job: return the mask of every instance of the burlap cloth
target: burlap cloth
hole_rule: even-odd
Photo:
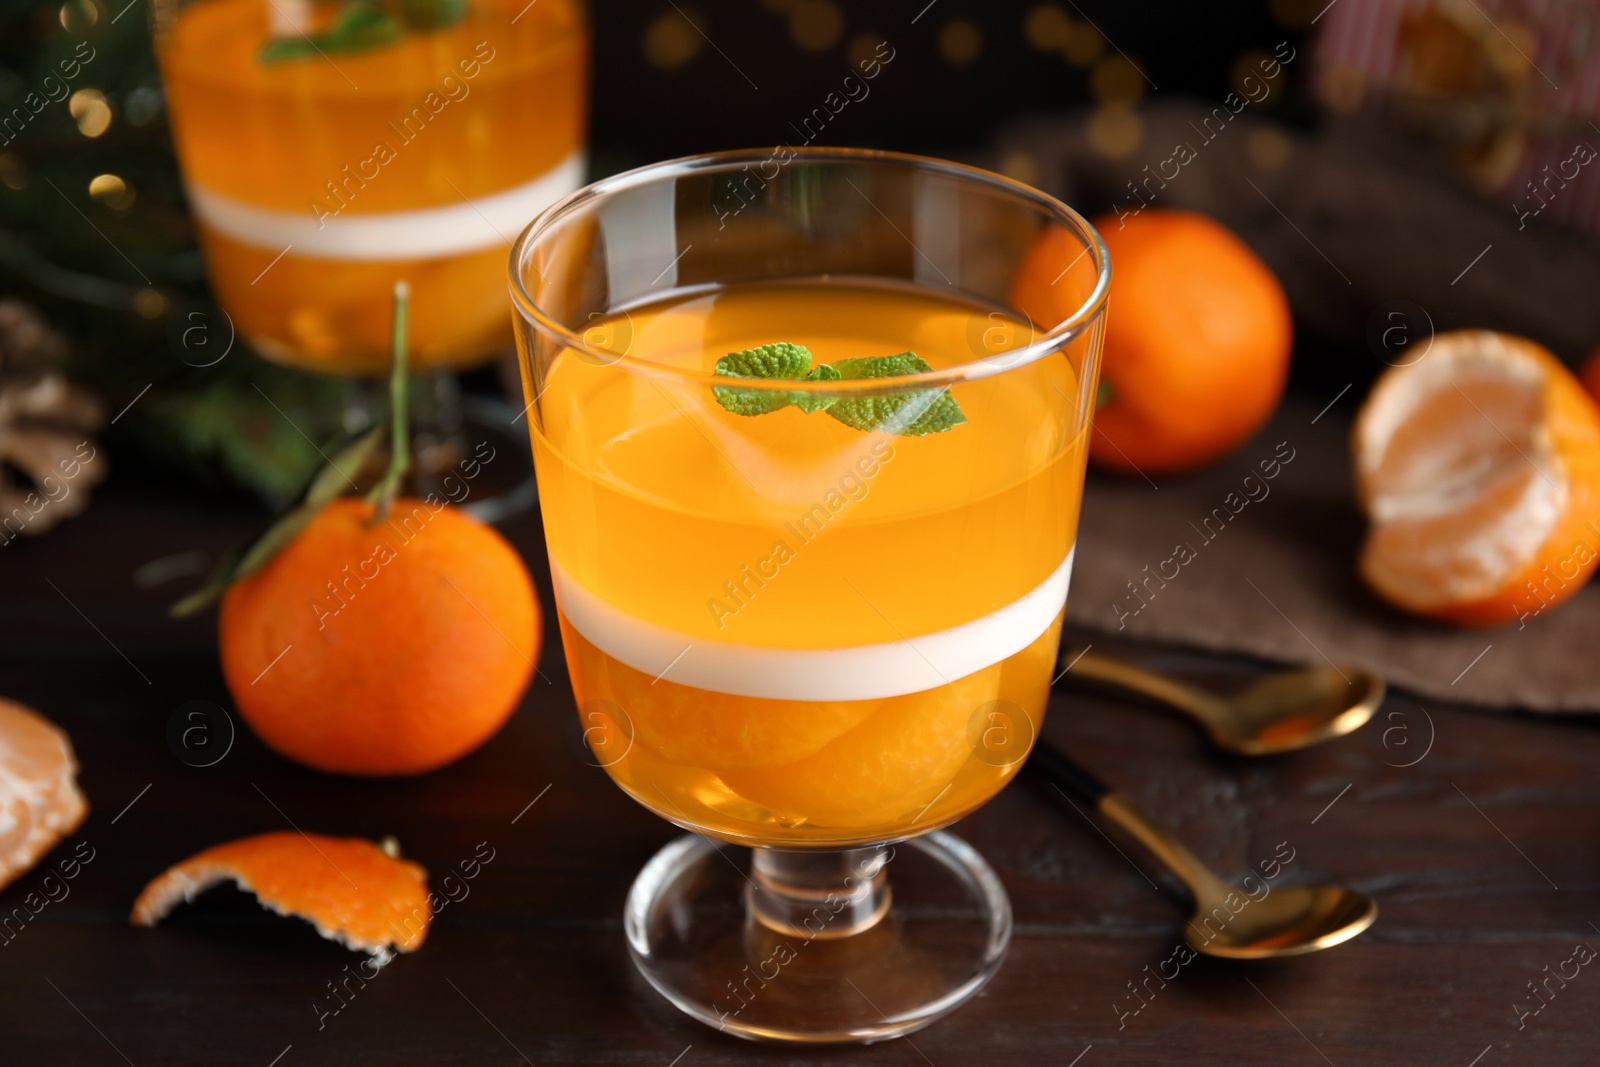
[[[1318,419],[1320,404],[1301,398],[1288,399],[1266,429],[1228,458],[1200,473],[1179,478],[1127,479],[1089,473],[1067,613],[1069,623],[1136,637],[1249,654],[1294,664],[1357,664],[1418,695],[1460,702],[1544,711],[1600,711],[1600,583],[1592,583],[1567,602],[1526,621],[1491,630],[1452,628],[1404,616],[1380,601],[1361,584],[1355,565],[1365,525],[1353,498],[1347,441],[1358,392],[1353,389]],[[1293,454],[1268,481],[1259,464]]]

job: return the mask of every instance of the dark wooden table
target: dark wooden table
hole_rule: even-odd
[[[794,1050],[760,1047],[722,1036],[680,1015],[635,976],[621,936],[621,901],[636,870],[676,831],[633,803],[576,754],[562,653],[551,634],[537,679],[511,724],[478,754],[418,780],[364,781],[325,777],[276,758],[242,727],[229,754],[211,767],[187,766],[167,743],[168,720],[190,699],[229,704],[215,657],[212,617],[174,624],[162,612],[186,582],[140,588],[133,573],[149,560],[196,548],[212,555],[259,520],[176,492],[112,482],[86,513],[43,538],[0,548],[0,692],[42,710],[71,732],[93,813],[47,865],[85,841],[93,856],[61,898],[0,946],[0,1064],[220,1065],[613,1063],[1048,1064],[1415,1065],[1592,1064],[1600,1060],[1600,966],[1557,981],[1580,942],[1600,946],[1600,731],[1590,722],[1471,712],[1395,696],[1358,735],[1307,753],[1253,762],[1215,755],[1189,726],[1155,709],[1062,689],[1054,697],[1047,733],[1172,827],[1204,858],[1234,877],[1287,847],[1294,855],[1280,882],[1341,881],[1372,893],[1382,906],[1376,927],[1345,947],[1293,961],[1257,966],[1196,960],[1145,1002],[1129,994],[1177,945],[1187,906],[1150,860],[1116,832],[1109,837],[1026,774],[958,828],[997,868],[1015,904],[1016,932],[1005,967],[978,999],[913,1038],[865,1048]],[[387,967],[334,1016],[327,986],[360,959],[229,889],[217,889],[152,931],[126,923],[137,890],[163,867],[214,842],[292,824],[324,833],[398,837],[406,853],[441,874],[487,842],[495,856],[464,897],[444,908],[424,949]],[[1122,647],[1151,665],[1222,681],[1260,668],[1166,650]],[[537,517],[503,526],[530,561],[550,607]],[[0,894],[6,916],[41,885],[43,865]],[[1534,1002],[1530,981],[1555,991]]]

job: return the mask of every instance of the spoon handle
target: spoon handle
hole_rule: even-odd
[[[1078,651],[1068,649],[1064,657],[1070,664],[1069,670],[1075,676],[1141,694],[1186,712],[1208,724],[1217,717],[1218,701],[1212,696],[1196,688],[1132,665],[1114,657],[1095,653],[1086,648]]]
[[[1110,792],[1110,788],[1096,778],[1091,773],[1048,743],[1041,739],[1034,747],[1027,760],[1028,764],[1042,773],[1065,792],[1098,808],[1102,798]]]
[[[1073,760],[1041,738],[1035,745],[1027,760],[1028,765],[1041,772],[1061,790],[1094,806],[1096,810],[1134,837],[1184,883],[1197,901],[1220,897],[1226,890],[1220,879],[1169,832],[1149,819],[1125,798],[1112,790]]]

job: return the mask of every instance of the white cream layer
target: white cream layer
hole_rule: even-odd
[[[189,182],[185,187],[195,214],[204,225],[240,243],[278,254],[288,246],[298,256],[340,260],[388,260],[441,257],[505,246],[541,211],[582,185],[586,170],[586,155],[580,150],[528,183],[490,195],[448,205],[412,211],[358,214],[348,210],[319,220],[309,206],[303,211],[285,211],[254,206]]]
[[[1024,649],[1050,626],[1066,601],[1075,546],[1055,571],[1033,590],[995,612],[953,628],[893,642],[829,649],[782,649],[720,641],[671,630],[630,616],[582,587],[552,558],[551,569],[556,599],[567,620],[589,643],[638,671],[679,684],[743,696],[778,699],[826,701],[886,698],[932,689],[992,665]]]

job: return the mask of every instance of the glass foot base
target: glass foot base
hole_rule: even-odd
[[[518,419],[518,409],[504,402],[480,396],[464,396],[450,403],[452,414],[450,427],[425,429],[415,435],[413,465],[409,490],[420,496],[435,494],[437,499],[450,501],[482,522],[491,524],[529,511],[537,505],[537,492],[525,421]]]
[[[413,389],[424,398],[412,409],[410,468],[403,484],[403,494],[435,502],[446,502],[488,525],[529,512],[537,506],[538,495],[524,411],[505,401],[487,396],[463,394],[451,373],[437,372],[414,380]],[[387,419],[386,402],[376,381],[348,379],[342,428],[352,437],[371,428],[377,419]],[[374,482],[388,463],[387,437],[363,471]]]
[[[999,968],[1009,942],[1012,922],[1009,902],[994,872],[970,845],[948,832],[938,831],[879,850],[852,850],[872,857],[869,874],[886,906],[858,908],[864,890],[817,894],[808,915],[789,922],[759,921],[745,908],[747,899],[765,892],[755,884],[749,851],[686,834],[656,854],[631,887],[624,924],[634,962],[651,985],[685,1013],[724,1032],[749,1039],[799,1043],[871,1042],[911,1033],[935,1021],[975,994]]]

